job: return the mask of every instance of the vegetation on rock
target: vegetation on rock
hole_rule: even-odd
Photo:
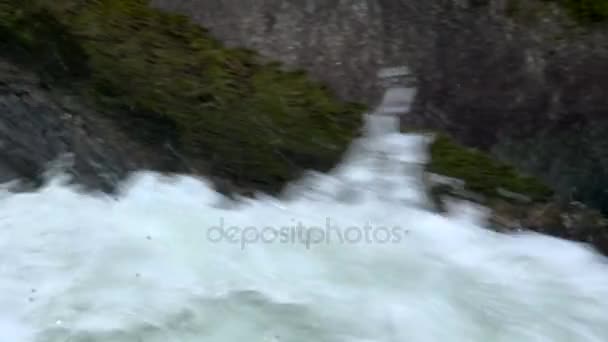
[[[510,15],[519,17],[523,16],[528,17],[538,17],[539,14],[542,15],[547,3],[555,3],[566,11],[568,15],[581,25],[591,25],[608,21],[608,0],[543,0],[538,3],[522,0],[509,0],[507,9]]]
[[[310,81],[303,72],[283,70],[277,63],[265,63],[252,52],[244,49],[227,49],[209,35],[206,30],[192,23],[183,16],[165,13],[152,8],[143,0],[0,0],[0,54],[36,69],[51,86],[58,84],[69,85],[106,112],[114,115],[124,128],[153,143],[171,142],[179,151],[192,159],[208,161],[208,172],[232,179],[241,184],[271,189],[293,177],[303,168],[328,168],[335,162],[359,130],[363,105],[338,102],[326,87]],[[159,123],[173,131],[169,134],[164,130],[150,131],[150,127],[157,127]]]
[[[524,195],[535,201],[541,201],[546,200],[552,196],[552,190],[533,177],[523,175],[510,166],[497,160],[478,150],[465,147],[443,134],[438,134],[430,147],[431,160],[427,166],[427,170],[434,173],[462,180],[465,184],[465,188],[470,191],[491,198],[502,198],[501,189],[518,194]]]
[[[567,10],[570,15],[580,22],[585,24],[602,22],[608,19],[608,0],[550,0],[556,2],[557,2]]]
[[[552,195],[552,191],[541,182],[531,177],[524,176],[512,168],[492,158],[483,152],[465,147],[446,135],[435,133],[435,139],[430,147],[431,159],[426,171],[451,178],[431,181],[427,176],[427,194],[434,211],[443,212],[448,210],[446,199],[470,201],[484,206],[489,209],[487,224],[490,229],[502,232],[529,230],[563,238],[592,244],[604,254],[608,253],[608,220],[597,210],[590,208],[579,202],[564,201]],[[462,184],[453,179],[463,180],[464,188]],[[506,193],[497,189],[503,189],[512,193]]]

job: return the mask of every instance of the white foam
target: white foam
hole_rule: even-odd
[[[134,175],[119,198],[82,194],[57,181],[37,192],[1,196],[0,201],[0,341],[14,342],[97,341],[326,341],[583,342],[608,340],[608,271],[604,258],[578,244],[533,234],[501,235],[479,227],[480,218],[460,209],[454,218],[445,218],[417,208],[399,199],[422,200],[414,177],[406,177],[413,164],[424,161],[424,136],[394,135],[357,141],[343,164],[330,175],[313,174],[281,200],[266,197],[245,202],[229,210],[216,205],[222,198],[203,181],[188,176],[168,179],[150,172]],[[267,242],[253,241],[253,233],[266,234]],[[304,235],[311,239],[298,240],[298,223]],[[218,227],[223,221],[224,237],[220,242]],[[231,235],[230,226],[242,229],[240,234]],[[358,234],[370,233],[369,242],[363,236],[355,243]],[[284,228],[282,236],[271,234]],[[389,231],[390,242],[383,242]]]

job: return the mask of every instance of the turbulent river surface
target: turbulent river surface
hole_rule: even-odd
[[[329,174],[311,174],[291,186],[280,199],[261,196],[234,204],[212,190],[206,181],[183,176],[170,178],[151,173],[140,173],[124,184],[120,196],[85,194],[56,177],[39,192],[15,194],[0,190],[0,342],[57,342],[290,341],[527,342],[565,342],[608,341],[608,269],[605,259],[582,245],[533,234],[503,235],[482,228],[483,212],[472,207],[456,206],[446,218],[426,210],[417,177],[425,157],[426,137],[394,133],[381,118],[369,118],[369,135],[355,142],[342,164]]]

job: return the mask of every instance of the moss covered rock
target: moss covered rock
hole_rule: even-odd
[[[473,193],[482,195],[488,199],[499,198],[506,198],[515,199],[519,193],[533,201],[543,201],[549,199],[553,193],[551,189],[535,178],[524,175],[512,167],[493,158],[487,154],[476,149],[465,147],[444,134],[437,134],[435,140],[431,143],[430,150],[431,159],[426,169],[430,172],[464,181],[464,188]]]
[[[24,64],[35,70],[47,80],[54,82],[59,82],[68,80],[73,81],[88,74],[87,56],[84,50],[75,39],[67,27],[60,22],[47,10],[43,8],[34,10],[30,3],[18,4],[8,1],[0,1],[0,54],[20,64]]]
[[[447,199],[477,203],[488,209],[486,227],[499,232],[532,231],[562,238],[591,244],[603,254],[608,254],[608,220],[602,213],[579,202],[565,201],[553,196],[553,192],[539,180],[528,176],[478,150],[465,147],[445,134],[434,133],[435,139],[430,146],[430,161],[427,165],[425,180],[426,191],[431,204],[436,211],[443,213],[450,211]],[[444,177],[431,177],[437,174]]]
[[[523,18],[528,20],[537,22],[544,17],[551,16],[551,8],[547,4],[554,4],[563,9],[565,13],[579,24],[586,26],[608,22],[608,0],[543,0],[537,1],[515,0],[509,0],[507,3],[507,11],[510,16],[518,18]]]
[[[182,16],[165,13],[149,7],[145,0],[35,0],[19,2],[0,0],[0,38],[3,55],[29,65],[45,76],[51,86],[61,83],[76,88],[97,106],[116,118],[124,128],[150,143],[171,143],[190,160],[206,160],[207,172],[235,180],[238,184],[274,189],[306,168],[324,169],[332,166],[359,130],[363,107],[357,104],[338,102],[328,89],[309,80],[303,72],[285,70],[275,63],[265,63],[249,50],[225,48],[203,29]],[[149,127],[159,127],[163,128],[151,131]]]
[[[556,2],[565,8],[570,15],[580,22],[586,24],[604,22],[608,19],[608,0],[550,0]]]

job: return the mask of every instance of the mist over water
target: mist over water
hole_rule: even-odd
[[[312,173],[289,188],[281,199],[260,196],[234,203],[213,191],[206,181],[188,177],[167,178],[153,173],[138,173],[125,183],[119,197],[83,193],[56,178],[38,192],[0,195],[0,341],[64,342],[285,341],[556,342],[608,341],[608,268],[604,258],[582,245],[534,234],[502,235],[482,228],[484,212],[470,206],[456,207],[448,218],[424,210],[425,199],[416,178],[425,159],[426,137],[400,134],[388,129],[391,118],[368,118],[368,136],[354,142],[343,163],[328,175]]]

